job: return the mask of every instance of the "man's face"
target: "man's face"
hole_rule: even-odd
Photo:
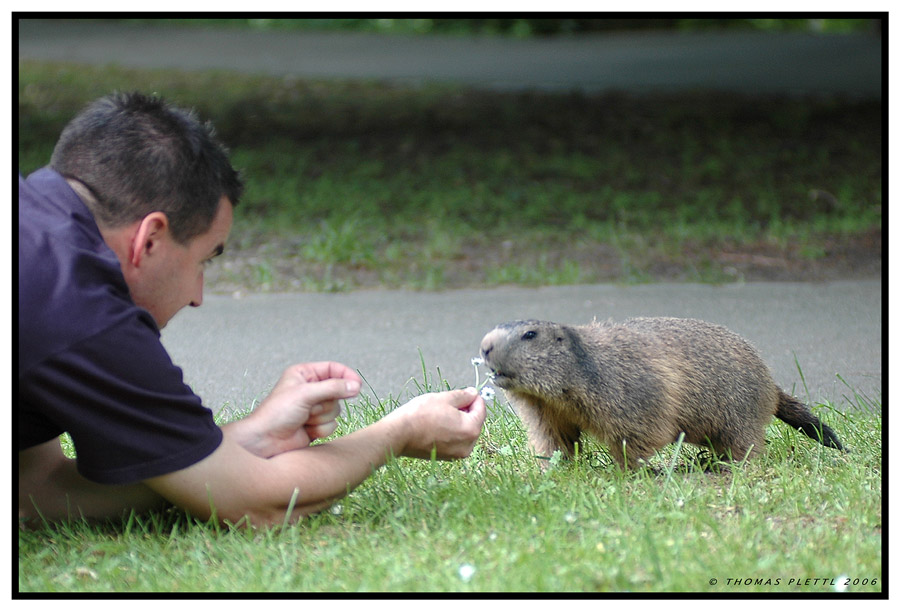
[[[129,283],[132,296],[136,304],[148,310],[156,321],[159,328],[163,328],[179,310],[188,305],[198,307],[202,304],[203,296],[204,268],[215,257],[221,254],[232,225],[233,217],[233,207],[228,199],[222,197],[216,216],[208,231],[197,236],[184,245],[176,243],[169,234],[159,241],[154,260],[141,275],[140,282]]]

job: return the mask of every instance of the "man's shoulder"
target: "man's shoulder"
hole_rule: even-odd
[[[40,170],[25,180],[20,179],[18,264],[19,358],[19,373],[45,357],[117,323],[123,315],[139,316],[138,308],[131,299],[116,256],[105,244],[89,213],[62,177],[50,170]]]

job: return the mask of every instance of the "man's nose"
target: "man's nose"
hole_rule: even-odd
[[[202,273],[201,274],[198,281],[198,285],[195,291],[194,298],[190,302],[190,307],[201,307],[203,300],[203,293],[204,277]]]

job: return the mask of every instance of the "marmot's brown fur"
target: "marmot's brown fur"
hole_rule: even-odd
[[[764,452],[764,430],[774,415],[826,446],[843,450],[837,436],[802,403],[776,386],[769,370],[753,347],[738,335],[721,326],[697,320],[669,318],[636,318],[617,324],[611,322],[572,326],[543,321],[517,321],[500,325],[486,335],[480,345],[485,364],[493,371],[495,384],[505,390],[511,404],[526,425],[533,451],[539,456],[548,457],[557,450],[570,457],[583,430],[608,446],[611,454],[621,467],[633,467],[662,447],[677,440],[683,431],[685,442],[712,448],[716,453],[737,461]]]

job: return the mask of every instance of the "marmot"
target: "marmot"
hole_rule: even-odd
[[[532,448],[537,456],[548,457],[557,449],[570,458],[583,430],[608,446],[612,456],[623,468],[636,466],[662,447],[677,440],[682,431],[686,442],[711,448],[717,453],[738,461],[764,452],[764,431],[773,414],[829,448],[844,449],[834,432],[814,415],[806,405],[777,387],[764,361],[746,340],[722,326],[693,319],[663,318],[633,318],[617,324],[610,322],[571,326],[544,321],[515,321],[500,325],[486,335],[480,345],[485,365],[491,369],[495,384],[505,390],[512,405],[526,426]]]

